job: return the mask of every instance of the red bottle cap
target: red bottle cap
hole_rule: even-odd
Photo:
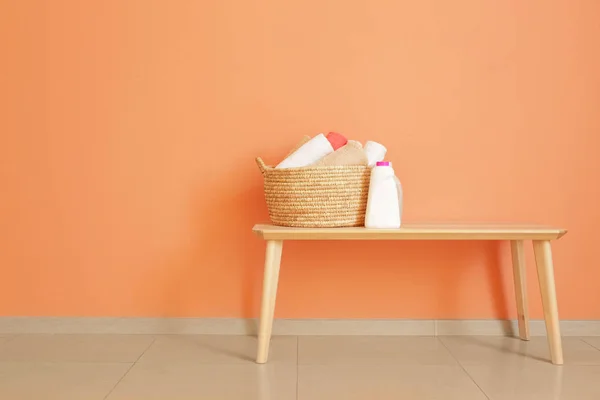
[[[378,161],[377,163],[376,161],[376,166],[390,166],[390,162],[388,161]]]
[[[329,132],[327,136],[327,138],[334,150],[334,151],[343,146],[346,145],[346,144],[348,140],[342,135],[338,133],[334,132]]]

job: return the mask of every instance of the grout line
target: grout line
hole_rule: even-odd
[[[156,337],[153,337],[152,341],[150,343],[139,356],[131,365],[123,375],[115,384],[113,387],[106,395],[103,399],[104,400],[108,399],[108,398],[116,388],[127,375],[136,364],[150,347],[153,345],[156,340]]]
[[[157,336],[153,336],[153,337],[151,342],[135,361],[134,364],[138,362],[141,358],[155,342],[157,338],[155,337]]]
[[[441,339],[437,338],[451,355],[455,360],[457,363],[465,373],[477,387],[486,398],[486,399],[491,400],[490,398],[475,380],[468,372],[466,369],[458,359]]]
[[[580,339],[580,340],[589,346],[599,351],[600,351],[600,348],[599,348],[588,342],[585,339],[581,338]]]
[[[111,389],[106,395],[103,399],[104,400],[106,400],[112,393],[118,385],[124,378],[129,372],[133,367],[135,364],[135,362],[131,364],[131,365],[123,375],[115,384]]]

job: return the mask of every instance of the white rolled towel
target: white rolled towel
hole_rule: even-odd
[[[307,166],[312,164],[329,154],[334,152],[334,149],[329,141],[322,132],[305,143],[276,166],[276,168],[290,168]]]
[[[364,147],[365,152],[368,160],[368,166],[373,167],[379,161],[383,161],[387,152],[386,147],[379,143],[372,141],[367,141]]]

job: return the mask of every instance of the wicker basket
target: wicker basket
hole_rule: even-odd
[[[266,165],[259,157],[256,161],[264,177],[264,189],[268,211],[273,225],[296,227],[351,227],[364,225],[370,177],[370,169],[366,166],[329,166],[277,169]]]

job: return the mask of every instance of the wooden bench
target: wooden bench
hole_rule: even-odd
[[[259,224],[254,226],[253,230],[258,236],[266,241],[266,250],[263,289],[258,339],[257,363],[263,363],[267,361],[274,314],[283,241],[288,240],[466,240],[511,241],[512,259],[518,316],[519,337],[523,340],[529,340],[529,319],[526,292],[524,249],[524,240],[532,240],[543,307],[552,364],[563,364],[563,359],[551,248],[551,241],[560,238],[567,232],[563,229],[521,225],[406,224],[399,229],[386,230],[358,228],[293,228]]]

